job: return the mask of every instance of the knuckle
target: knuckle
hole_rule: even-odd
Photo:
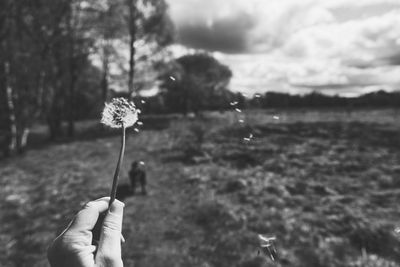
[[[52,248],[57,250],[60,251],[69,252],[73,252],[78,250],[84,246],[85,242],[85,240],[87,240],[92,236],[89,236],[90,234],[83,233],[79,232],[80,233],[75,233],[72,231],[68,231],[62,235],[57,238],[53,243]]]
[[[104,221],[103,226],[103,228],[112,231],[121,231],[122,225],[122,217],[119,216],[115,214],[109,213],[111,214],[108,214]]]
[[[114,221],[105,221],[103,225],[103,230],[107,232],[119,232],[121,231],[121,227],[119,223]]]

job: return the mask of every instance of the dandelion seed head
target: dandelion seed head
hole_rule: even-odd
[[[102,118],[100,122],[112,128],[130,127],[135,124],[138,119],[139,110],[135,106],[133,103],[128,101],[124,98],[113,98],[110,103],[106,103],[102,113]]]

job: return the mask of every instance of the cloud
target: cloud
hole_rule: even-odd
[[[171,13],[179,32],[181,43],[187,46],[221,52],[215,55],[232,69],[234,75],[230,87],[236,91],[256,93],[273,90],[296,93],[303,93],[316,90],[332,94],[336,93],[347,95],[366,92],[375,88],[384,88],[388,90],[400,89],[400,0],[367,0],[359,1],[337,0],[245,0],[170,0]]]
[[[222,51],[228,53],[238,53],[247,50],[247,36],[248,28],[254,23],[251,16],[245,13],[241,12],[229,16],[201,23],[189,24],[178,26],[178,34],[179,42],[184,45],[195,48],[204,49],[211,51]]]
[[[241,53],[249,50],[249,34],[251,30],[258,22],[258,17],[254,16],[253,7],[244,1],[240,0],[220,1],[184,0],[170,0],[170,14],[177,28],[178,42],[187,46],[194,48],[205,49],[211,51],[219,51],[229,53]]]
[[[170,12],[173,20],[177,27],[180,42],[186,45],[198,47],[212,50],[207,45],[208,42],[216,42],[212,39],[221,39],[228,36],[228,40],[239,41],[238,53],[251,52],[265,52],[282,44],[285,39],[291,34],[301,28],[320,23],[325,23],[333,21],[333,17],[327,9],[319,6],[314,5],[315,0],[305,0],[300,2],[296,0],[273,1],[257,0],[170,0]],[[230,51],[232,43],[225,42]],[[219,50],[223,52],[223,47],[218,46]]]
[[[251,94],[260,93],[268,91],[275,91],[300,94],[316,91],[322,92],[328,94],[338,94],[348,96],[353,96],[361,93],[370,92],[372,88],[392,91],[400,88],[400,66],[389,66],[391,65],[364,68],[359,68],[351,66],[345,66],[341,64],[340,60],[334,59],[330,60],[320,59],[294,59],[278,53],[266,54],[218,55],[218,59],[232,68],[233,76],[230,86],[232,90]]]
[[[344,23],[329,24],[310,27],[300,30],[290,37],[283,48],[286,53],[300,57],[333,59],[332,58],[341,60],[346,65],[356,66],[359,64],[363,66],[370,64],[373,66],[378,63],[384,65],[386,58],[388,64],[391,57],[397,55],[400,51],[400,9],[385,14],[381,16],[358,20],[349,21]]]

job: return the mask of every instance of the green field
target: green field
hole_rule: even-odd
[[[208,113],[202,118],[191,119],[177,118],[168,120],[159,127],[149,127],[137,134],[132,132],[127,141],[126,159],[122,171],[121,182],[126,184],[129,165],[132,160],[144,160],[149,180],[149,195],[129,197],[126,201],[123,233],[127,241],[123,246],[123,258],[126,266],[145,267],[191,266],[242,267],[273,266],[336,267],[359,266],[400,266],[400,240],[394,230],[400,220],[400,110],[325,111],[309,110],[265,110],[240,113]],[[43,146],[28,151],[25,155],[0,161],[0,266],[36,267],[47,266],[45,252],[47,246],[85,202],[108,194],[118,152],[118,137],[112,136]],[[279,261],[274,263],[263,255],[258,256],[258,233],[275,235]],[[254,137],[249,141],[244,141],[251,133]]]

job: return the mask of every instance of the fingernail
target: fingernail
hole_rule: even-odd
[[[110,208],[110,212],[112,213],[121,214],[123,213],[123,211],[125,204],[122,202],[118,200],[115,200],[112,204]]]

